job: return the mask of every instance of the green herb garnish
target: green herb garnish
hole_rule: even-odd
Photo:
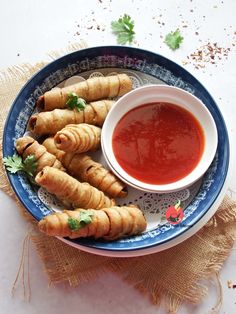
[[[179,221],[180,213],[175,217],[170,216],[169,218],[169,221],[174,222],[178,222]]]
[[[133,41],[135,33],[133,29],[134,29],[134,21],[132,21],[130,16],[126,14],[123,14],[125,15],[117,20],[119,21],[112,21],[111,24],[112,31],[117,37],[117,43],[123,45],[127,43],[127,42],[130,43]]]
[[[80,210],[80,215],[79,219],[77,219],[69,217],[68,219],[68,223],[69,227],[72,231],[76,231],[84,227],[92,222],[92,218],[93,214],[91,211],[87,210],[82,210],[81,212]]]
[[[92,212],[88,210],[83,210],[85,211],[80,211],[80,223],[81,227],[85,227],[84,226],[91,223],[92,222],[92,218],[93,214]]]
[[[15,154],[12,156],[4,157],[3,160],[4,165],[5,165],[7,170],[11,173],[14,174],[19,171],[22,171],[29,175],[31,177],[33,177],[36,171],[37,165],[37,163],[34,155],[30,155],[23,161],[21,157]]]
[[[182,42],[184,38],[181,35],[179,29],[178,29],[174,32],[170,32],[170,33],[166,35],[165,39],[165,43],[173,50],[175,50],[180,47],[180,45]]]
[[[79,221],[77,219],[69,217],[68,219],[68,223],[69,227],[72,231],[80,229],[79,228]]]
[[[86,105],[86,101],[82,98],[80,98],[75,94],[77,93],[71,92],[69,93],[68,94],[68,98],[66,104],[70,109],[74,109],[75,107],[80,113],[80,111],[85,109]]]

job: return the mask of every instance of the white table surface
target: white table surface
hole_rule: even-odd
[[[0,0],[0,37],[1,41],[0,56],[0,69],[26,62],[32,63],[43,60],[48,60],[47,53],[53,50],[58,50],[82,39],[90,46],[116,44],[116,38],[111,33],[110,22],[117,19],[126,12],[135,20],[136,41],[133,45],[160,53],[180,64],[191,53],[208,41],[217,42],[220,47],[232,47],[227,57],[223,56],[216,64],[208,64],[202,69],[196,69],[191,63],[184,66],[203,83],[216,100],[224,116],[231,139],[235,137],[236,125],[235,93],[236,63],[235,42],[236,44],[236,0],[219,0],[167,0],[163,1],[125,0],[114,1],[102,0],[50,0],[27,0],[23,1],[11,0]],[[19,287],[15,297],[11,297],[11,289],[19,263],[22,243],[27,229],[27,223],[22,219],[14,202],[0,191],[1,216],[3,220],[0,231],[0,314],[39,314],[43,313],[60,314],[67,312],[71,314],[78,313],[111,313],[116,314],[131,313],[165,313],[164,308],[159,309],[150,303],[149,299],[140,295],[134,288],[121,281],[116,275],[108,273],[91,282],[82,285],[73,289],[59,285],[55,287],[49,287],[47,277],[43,269],[43,264],[31,244],[31,258],[30,271],[32,294],[31,303],[24,302]],[[227,289],[227,279],[236,284],[236,251],[234,250],[229,258],[225,263],[220,275],[223,289],[223,303],[220,313],[236,313],[236,289]],[[181,309],[180,313],[206,313],[214,303],[216,298],[216,292],[212,284],[209,284],[209,295],[200,306],[187,305]],[[184,37],[184,41],[180,49],[173,52],[163,43],[163,36],[179,27]],[[230,188],[236,191],[236,171],[233,172],[229,184]],[[236,145],[232,145],[232,154]],[[235,154],[232,158],[235,165]]]

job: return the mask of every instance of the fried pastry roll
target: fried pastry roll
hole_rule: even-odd
[[[81,183],[77,180],[71,176],[64,172],[54,168],[50,167],[46,167],[40,172],[39,172],[35,178],[36,183],[43,187],[50,193],[55,195],[59,200],[69,202],[73,208],[80,207],[87,209],[88,208],[99,209],[113,206],[116,202],[112,199],[108,198],[105,194],[94,187],[87,183]]]
[[[63,150],[67,152],[72,152],[81,153],[93,150],[93,151],[98,149],[100,145],[101,137],[101,129],[95,126],[83,123],[84,124],[70,124],[55,134],[54,139],[57,148]]]
[[[44,146],[39,144],[36,140],[31,137],[27,136],[19,138],[16,141],[16,149],[18,153],[22,156],[23,160],[27,158],[30,155],[34,155],[36,164],[37,164],[36,173],[40,172],[45,166],[49,166],[55,168],[57,168],[63,171],[65,170],[61,163],[56,157],[55,155],[48,152]]]
[[[119,96],[121,96],[128,92],[132,89],[132,82],[128,75],[124,74],[118,74],[113,76],[101,77],[96,77],[90,78],[84,81],[62,88],[56,88],[51,90],[47,92],[43,95],[38,98],[37,105],[39,110],[46,111],[50,111],[57,108],[65,108],[68,98],[68,94],[72,92],[76,93],[78,97],[85,99],[88,102],[103,99]]]
[[[40,221],[38,225],[41,232],[51,236],[57,236],[75,238],[92,236],[95,238],[103,238],[107,240],[114,240],[128,236],[139,234],[145,230],[147,225],[146,220],[142,212],[138,207],[133,205],[129,206],[117,207],[116,206],[109,208],[97,210],[89,209],[90,210],[77,209],[73,211],[66,210],[62,212],[58,212],[51,215],[47,216]]]
[[[92,102],[86,105],[84,110],[79,111],[76,109],[71,110],[69,109],[55,109],[51,111],[41,112],[37,114],[32,115],[29,121],[29,128],[34,134],[39,135],[53,135],[63,128],[69,124],[75,124],[86,123],[98,126],[102,126],[109,111],[114,103],[114,101],[108,100],[102,100],[100,101]]]
[[[56,156],[57,159],[61,161],[62,165],[67,169],[68,173],[82,181],[88,182],[89,183],[110,196],[115,198],[118,197],[125,197],[127,194],[127,189],[125,184],[121,181],[110,171],[103,167],[103,165],[99,163],[94,161],[91,157],[85,154],[81,154],[75,153],[65,152],[61,150],[57,149],[54,139],[51,137],[46,139],[43,143],[47,150],[49,152]]]

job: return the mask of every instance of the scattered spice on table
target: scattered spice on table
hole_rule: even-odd
[[[231,47],[221,47],[216,43],[217,42],[213,43],[208,42],[207,44],[203,45],[195,50],[194,52],[187,56],[187,60],[182,61],[183,65],[189,64],[193,64],[196,69],[203,68],[208,64],[212,64],[217,66],[218,62],[221,60],[227,59],[229,54],[231,51]]]
[[[79,36],[83,33],[85,33],[87,36],[88,34],[88,32],[99,31],[100,31],[104,32],[106,28],[105,29],[105,24],[101,23],[94,18],[88,17],[90,16],[85,15],[86,23],[86,25],[83,25],[83,22],[80,26],[76,20],[75,22],[77,30],[74,32],[73,36]],[[91,12],[91,13],[93,17],[94,11]]]

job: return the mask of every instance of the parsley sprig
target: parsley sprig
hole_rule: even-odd
[[[123,45],[127,43],[127,42],[130,43],[133,41],[135,33],[134,30],[134,21],[132,21],[130,16],[126,14],[124,14],[124,16],[119,18],[118,21],[112,21],[111,24],[112,31],[117,37],[117,43]]]
[[[74,109],[75,107],[80,113],[80,111],[85,109],[86,105],[86,101],[82,98],[79,98],[76,93],[72,92],[68,93],[68,98],[66,104],[70,109]]]
[[[180,45],[182,42],[184,38],[182,37],[180,32],[178,28],[176,31],[168,33],[165,38],[165,43],[168,45],[170,49],[175,50],[180,47]]]
[[[23,161],[21,156],[15,154],[12,156],[4,157],[3,160],[3,162],[9,172],[13,174],[17,173],[18,171],[22,171],[24,172],[31,177],[34,177],[37,167],[37,163],[34,155],[30,155]]]
[[[79,212],[81,213],[80,214],[79,219],[77,219],[70,217],[68,219],[68,223],[69,227],[72,231],[76,231],[84,227],[92,222],[93,213],[91,211],[87,210],[83,210]]]

